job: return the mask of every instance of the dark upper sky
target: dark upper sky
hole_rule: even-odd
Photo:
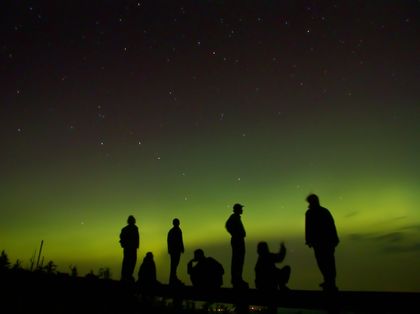
[[[199,240],[201,230],[218,230],[214,238],[224,238],[223,221],[234,202],[247,202],[249,236],[270,235],[287,216],[290,235],[301,234],[305,195],[310,192],[318,192],[335,207],[339,226],[346,235],[376,230],[378,237],[418,223],[417,203],[419,136],[419,1],[200,1],[0,1],[0,125],[1,215],[6,249],[20,257],[35,245],[28,239],[45,239],[56,258],[71,258],[48,239],[49,230],[61,229],[60,239],[85,233],[66,229],[71,223],[84,225],[103,217],[97,224],[109,228],[98,232],[105,237],[119,228],[127,215],[140,208],[135,214],[140,224],[158,226],[162,219],[172,220],[173,211],[181,207],[179,214],[186,231],[197,220],[207,217],[207,227],[194,225],[190,231]],[[404,217],[407,223],[400,227],[401,219],[384,229],[374,224],[383,217],[391,219]],[[399,250],[418,247],[417,243],[401,243]],[[154,240],[152,250],[161,250],[160,244]],[[401,283],[401,289],[413,289],[409,284]],[[119,247],[109,253],[119,255]],[[92,244],[86,254],[98,247]]]

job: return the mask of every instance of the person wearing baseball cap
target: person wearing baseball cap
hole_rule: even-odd
[[[248,283],[242,279],[243,268],[245,256],[245,242],[246,232],[241,220],[241,214],[243,213],[243,209],[244,205],[237,203],[233,205],[233,212],[230,216],[226,222],[225,226],[231,237],[232,256],[231,263],[231,282],[234,288],[245,288],[249,287]]]

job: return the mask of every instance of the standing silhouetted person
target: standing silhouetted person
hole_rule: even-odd
[[[170,274],[169,283],[172,285],[180,284],[181,283],[177,276],[177,268],[179,264],[181,255],[184,251],[184,246],[183,242],[182,231],[179,226],[180,222],[178,218],[174,218],[172,223],[173,227],[169,231],[167,236],[167,240],[168,252],[170,256]]]
[[[223,285],[223,280],[224,268],[218,261],[211,257],[206,257],[202,249],[198,249],[194,251],[194,258],[188,262],[187,267],[187,271],[190,276],[191,281],[194,287],[202,289],[210,289],[219,288]]]
[[[321,207],[318,196],[314,194],[310,194],[306,199],[309,205],[305,215],[305,232],[306,244],[314,249],[315,257],[319,268],[325,281],[319,285],[325,290],[337,290],[335,279],[336,279],[335,248],[338,245],[339,241],[333,217],[327,208]]]
[[[137,250],[139,247],[139,242],[140,238],[138,228],[135,224],[136,220],[134,216],[130,215],[127,220],[127,226],[121,229],[120,238],[120,243],[123,250],[123,258],[121,274],[121,281],[134,282],[133,272],[135,268],[137,257]]]
[[[233,207],[233,212],[230,216],[226,222],[225,226],[231,237],[232,256],[231,263],[231,282],[234,288],[247,288],[249,284],[242,279],[243,268],[245,256],[245,239],[246,233],[243,225],[241,219],[241,215],[243,212],[243,205],[239,204],[235,204]]]
[[[255,284],[256,288],[261,290],[270,291],[278,289],[287,289],[286,285],[289,281],[291,270],[290,266],[287,265],[282,268],[277,268],[275,264],[283,261],[286,255],[286,248],[282,242],[278,253],[271,253],[268,246],[267,242],[259,242],[257,246],[258,259],[255,268]]]

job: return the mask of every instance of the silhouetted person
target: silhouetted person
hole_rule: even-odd
[[[286,255],[286,248],[282,242],[278,253],[271,253],[268,246],[267,242],[259,242],[257,246],[258,258],[255,268],[255,285],[257,289],[263,290],[270,291],[278,289],[285,289],[290,277],[291,269],[288,265],[281,268],[277,268],[275,264],[283,261]]]
[[[305,234],[306,244],[314,249],[315,257],[319,268],[325,281],[319,285],[325,290],[337,290],[335,279],[336,279],[335,248],[338,245],[339,241],[333,217],[327,208],[321,207],[318,196],[314,194],[310,194],[305,200],[309,203],[309,207],[305,215]]]
[[[231,237],[232,256],[231,263],[231,282],[234,288],[247,288],[249,284],[242,279],[243,268],[245,256],[245,240],[246,233],[243,225],[241,219],[241,215],[243,212],[243,205],[239,204],[235,204],[233,207],[233,212],[230,216],[226,222],[225,226]]]
[[[173,227],[169,231],[167,236],[167,240],[168,252],[170,256],[170,274],[169,283],[172,285],[181,284],[180,280],[177,277],[177,268],[179,264],[181,255],[184,251],[184,246],[183,242],[182,231],[179,226],[180,222],[178,218],[174,218],[172,224],[173,222]]]
[[[138,276],[138,284],[142,292],[143,291],[149,292],[151,291],[160,285],[160,282],[157,280],[156,267],[153,256],[152,252],[147,252],[139,269]]]
[[[137,250],[139,247],[139,242],[140,238],[138,228],[135,224],[136,220],[134,216],[130,215],[127,220],[127,226],[121,229],[120,238],[120,243],[123,250],[123,258],[121,274],[121,280],[128,282],[134,282],[133,274],[135,267],[137,259]]]
[[[212,257],[206,257],[202,249],[198,249],[194,251],[194,258],[188,262],[187,267],[187,271],[190,276],[191,281],[193,286],[202,289],[207,289],[220,288],[223,283],[223,279],[224,269],[222,265]]]

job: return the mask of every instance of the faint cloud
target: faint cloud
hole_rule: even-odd
[[[403,240],[404,238],[405,237],[403,232],[393,232],[388,234],[380,235],[378,236],[373,238],[373,240],[381,241],[394,242],[399,242]]]
[[[412,225],[407,225],[400,228],[399,230],[405,230],[412,231],[412,230],[420,232],[420,224],[414,224]]]
[[[356,241],[365,240],[369,240],[373,238],[374,236],[374,234],[368,233],[352,233],[354,234],[350,234],[349,237],[350,239]]]
[[[359,213],[358,211],[354,211],[352,212],[351,212],[345,215],[344,217],[346,218],[350,218],[358,215]]]
[[[411,245],[402,245],[404,246],[398,245],[392,245],[384,247],[383,250],[384,252],[393,253],[415,252],[420,252],[420,243],[415,243]]]
[[[407,232],[391,232],[383,234],[377,233],[355,233],[349,235],[350,240],[354,241],[363,242],[368,242],[373,243],[377,246],[378,250],[383,252],[390,253],[400,253],[413,252],[415,253],[420,252],[420,243],[418,242],[412,243],[414,242],[409,241],[409,237],[407,236]],[[410,230],[412,229],[419,230],[420,226],[416,225],[412,225],[399,229],[402,230]]]
[[[352,240],[357,241],[361,241],[388,242],[398,242],[404,239],[404,233],[402,232],[393,232],[385,234],[369,233],[358,233],[350,234],[349,237]]]

